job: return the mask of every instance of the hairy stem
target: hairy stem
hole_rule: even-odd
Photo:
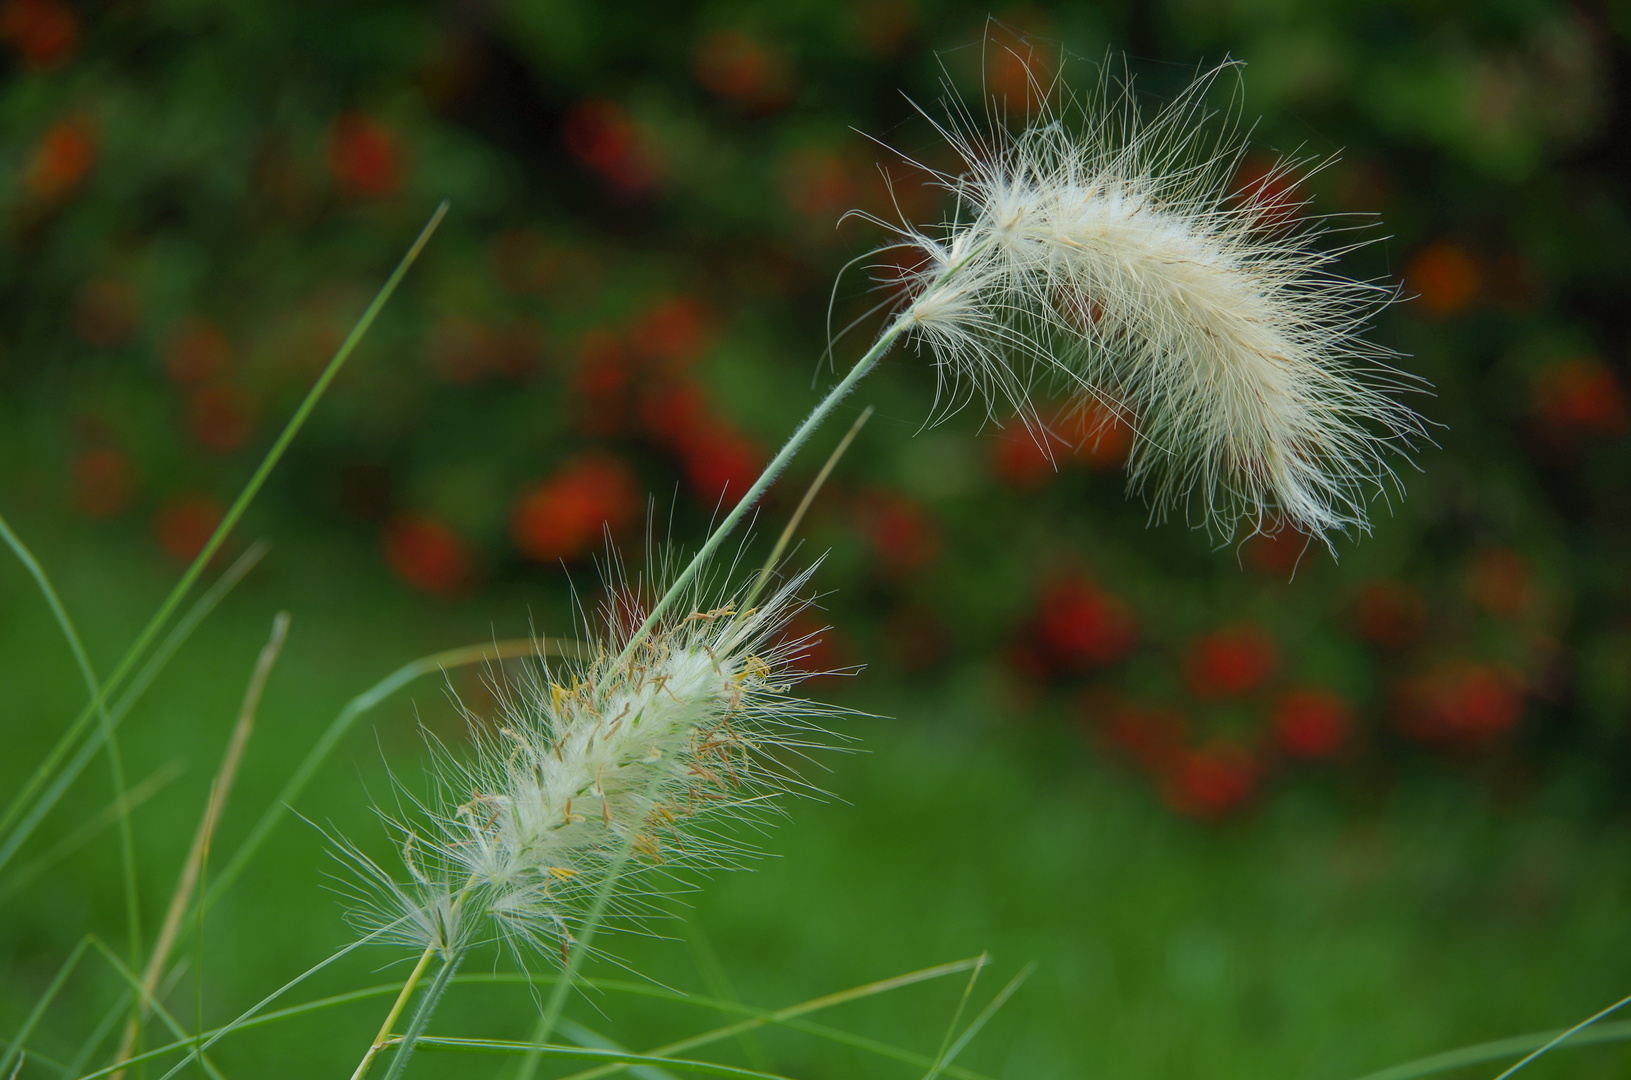
[[[425,949],[387,1014],[377,1036],[359,1063],[350,1080],[363,1080],[377,1054],[390,1043],[392,1028],[422,976],[436,950],[435,943],[430,943]]]
[[[426,991],[407,1029],[396,1043],[396,1050],[385,1080],[398,1080],[402,1075],[415,1044],[423,1033],[447,986],[465,956],[467,947],[460,947],[447,957]]]
[[[604,693],[609,680],[625,663],[675,601],[689,586],[696,574],[804,444],[831,414],[837,406],[872,369],[911,323],[915,308],[909,307],[894,318],[873,345],[817,405],[720,523],[654,606],[596,688],[596,695]]]
[[[860,414],[832,452],[818,473],[787,523],[749,591],[741,602],[741,609],[744,615],[749,611],[765,587],[802,521],[828,477],[874,411],[874,406],[868,405]]]

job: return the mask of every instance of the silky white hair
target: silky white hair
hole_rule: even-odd
[[[1164,108],[1146,118],[1127,79],[1104,78],[1085,95],[1036,86],[1040,111],[1016,131],[994,114],[982,123],[954,104],[946,121],[931,121],[962,160],[958,174],[929,170],[956,201],[954,218],[936,228],[880,221],[898,237],[886,250],[911,264],[902,318],[935,362],[952,405],[973,396],[1014,405],[1028,425],[1038,423],[1029,396],[1040,381],[1131,425],[1136,437],[1129,464],[1129,488],[1146,496],[1156,520],[1173,510],[1223,536],[1293,527],[1327,540],[1331,531],[1369,531],[1368,501],[1401,486],[1389,458],[1425,440],[1424,422],[1395,395],[1425,385],[1389,365],[1394,354],[1362,337],[1374,314],[1398,295],[1393,285],[1351,280],[1332,268],[1348,247],[1322,251],[1314,242],[1333,231],[1331,220],[1301,216],[1302,206],[1262,196],[1299,161],[1284,161],[1245,193],[1233,187],[1246,146],[1235,107],[1214,113],[1204,103],[1222,74],[1239,68],[1233,61],[1204,72]]]
[[[813,639],[788,632],[788,622],[809,604],[801,594],[814,567],[794,575],[752,609],[699,583],[645,635],[637,635],[646,598],[617,572],[582,661],[548,663],[541,656],[522,681],[498,684],[503,709],[491,724],[469,715],[476,754],[468,761],[432,743],[434,791],[423,799],[402,791],[406,809],[387,821],[399,837],[405,880],[342,841],[336,854],[351,867],[342,887],[355,902],[349,917],[360,933],[450,955],[479,939],[506,938],[517,953],[562,957],[590,914],[598,887],[612,875],[619,885],[604,914],[632,928],[663,912],[658,900],[683,886],[685,872],[737,865],[750,852],[713,826],[728,818],[760,822],[774,810],[773,796],[806,785],[779,759],[827,743],[819,721],[838,711],[791,695],[791,688],[808,675],[794,663]]]

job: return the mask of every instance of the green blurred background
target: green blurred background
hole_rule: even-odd
[[[1619,3],[1177,0],[980,7],[946,0],[696,5],[521,0],[432,4],[5,0],[0,18],[0,509],[42,558],[105,673],[204,540],[374,289],[440,199],[452,214],[228,545],[269,538],[273,550],[185,648],[119,733],[130,778],[158,788],[133,814],[147,933],[167,901],[245,682],[275,610],[294,615],[214,857],[225,858],[343,702],[413,657],[456,645],[571,628],[571,588],[593,603],[603,525],[637,562],[651,532],[696,543],[724,492],[739,491],[817,397],[828,325],[858,319],[880,298],[865,267],[834,276],[885,238],[848,208],[934,221],[945,205],[910,162],[954,166],[913,104],[993,96],[1023,116],[1032,78],[1082,87],[1125,67],[1153,108],[1225,56],[1246,62],[1217,95],[1256,127],[1237,182],[1247,198],[1302,200],[1373,242],[1343,258],[1347,274],[1404,283],[1371,335],[1434,388],[1411,399],[1436,434],[1366,539],[1338,539],[1338,560],[1294,534],[1223,544],[1123,498],[1124,431],[1049,461],[1024,434],[973,407],[925,430],[935,375],[909,351],[893,356],[770,496],[745,558],[760,559],[849,416],[879,409],[810,513],[799,558],[826,553],[813,670],[865,665],[858,677],[813,680],[811,693],[862,713],[837,725],[866,753],[824,757],[831,802],[794,804],[758,869],[711,880],[664,940],[607,943],[640,973],[769,1007],[990,949],[997,985],[1034,959],[1037,972],[960,1060],[999,1076],[1351,1076],[1460,1044],[1572,1023],[1631,990],[1626,792],[1631,773],[1631,351],[1631,11]],[[0,876],[0,1031],[8,1040],[82,933],[128,947],[114,833],[83,834],[113,795],[99,759]],[[210,917],[171,1003],[218,1024],[347,941],[320,832],[291,818]],[[71,657],[26,573],[0,569],[0,790],[14,792],[84,702]],[[387,769],[417,785],[421,723],[449,741],[463,737],[445,685],[430,677],[365,718],[296,809],[386,855],[369,799],[390,799]],[[327,1076],[352,1067],[385,1007],[375,1000],[220,1044],[228,1075]],[[116,978],[94,965],[72,978],[36,1036],[25,1076],[57,1075],[115,1000]],[[948,983],[870,1002],[833,1022],[930,1054],[960,993]],[[801,1036],[719,1051],[799,1076],[907,1076],[908,1068]],[[515,987],[459,987],[436,1020],[442,1033],[522,1037],[533,1003]],[[641,1048],[715,1019],[615,1000],[577,1003],[575,1017]],[[312,982],[310,996],[401,977],[385,951],[351,957]],[[1626,1052],[1600,1047],[1537,1063],[1536,1075],[1621,1075]],[[476,670],[447,681],[476,710],[492,701]],[[471,1061],[425,1055],[415,1072],[467,1075]],[[1264,185],[1281,155],[1306,163]],[[835,349],[853,356],[876,317]]]

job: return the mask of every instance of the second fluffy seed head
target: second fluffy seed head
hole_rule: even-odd
[[[734,864],[743,852],[707,824],[722,817],[760,816],[770,797],[792,783],[773,755],[817,744],[815,719],[827,710],[788,694],[802,676],[789,662],[808,642],[786,634],[787,620],[805,604],[797,596],[808,575],[799,575],[755,609],[739,610],[732,602],[663,619],[622,656],[639,623],[638,608],[625,599],[606,605],[605,634],[584,663],[538,664],[520,684],[507,689],[500,716],[488,723],[472,717],[473,759],[437,752],[436,792],[396,827],[403,837],[404,883],[353,849],[345,849],[369,886],[354,920],[365,931],[442,952],[495,933],[553,956],[564,951],[598,884],[615,871],[622,881],[612,912],[634,920],[653,912],[649,900],[676,871]]]

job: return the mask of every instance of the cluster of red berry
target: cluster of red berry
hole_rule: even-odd
[[[1509,549],[1492,547],[1473,556],[1458,590],[1432,598],[1399,581],[1374,581],[1361,586],[1334,616],[1348,635],[1366,645],[1373,692],[1365,702],[1300,676],[1269,628],[1254,622],[1233,623],[1177,645],[1147,640],[1134,608],[1079,571],[1049,579],[1008,649],[1009,668],[1029,684],[1085,685],[1077,702],[1083,729],[1149,774],[1169,806],[1187,815],[1214,819],[1238,808],[1283,765],[1296,761],[1352,760],[1379,738],[1399,737],[1459,758],[1496,746],[1517,727],[1530,702],[1546,696],[1556,644],[1549,633],[1556,609],[1527,560]],[[1185,691],[1181,698],[1148,699],[1121,689],[1122,664],[1141,650],[1170,673],[1161,681]],[[1246,548],[1251,566],[1278,574],[1300,553],[1302,537],[1260,537]],[[1477,633],[1479,620],[1495,631],[1496,644],[1480,656],[1451,648],[1488,637]],[[1360,723],[1364,716],[1376,717],[1374,730]]]

